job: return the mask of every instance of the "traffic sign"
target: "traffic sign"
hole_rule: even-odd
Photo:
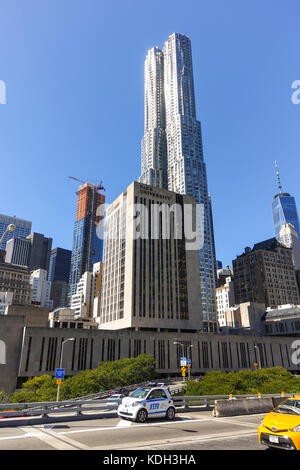
[[[191,366],[191,361],[189,358],[186,362],[187,367],[190,368]]]
[[[186,366],[187,362],[187,359],[185,357],[181,357],[180,360],[180,365],[182,366]]]
[[[64,379],[64,375],[65,369],[56,369],[56,373],[55,378],[58,379]]]
[[[57,384],[57,385],[61,385],[62,383],[62,379],[58,379],[56,380]]]

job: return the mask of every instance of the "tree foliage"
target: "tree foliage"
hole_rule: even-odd
[[[60,390],[60,400],[64,400],[96,393],[115,388],[151,380],[155,377],[155,362],[153,356],[147,355],[141,355],[136,358],[131,358],[100,363],[97,369],[83,371],[78,374],[63,380]],[[11,398],[10,403],[16,403],[51,401],[56,401],[57,386],[55,378],[48,375],[44,375],[29,380],[22,385],[22,390],[14,393]]]
[[[188,381],[185,394],[188,396],[215,395],[227,395],[232,394],[241,395],[262,393],[263,394],[281,393],[282,390],[288,393],[300,393],[300,380],[291,373],[283,368],[277,367],[273,368],[252,370],[241,370],[237,372],[227,372],[218,371],[208,372],[201,378],[200,382]]]
[[[2,388],[0,391],[0,403],[6,404],[8,401],[8,396],[4,391]]]

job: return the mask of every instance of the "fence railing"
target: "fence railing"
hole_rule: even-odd
[[[15,417],[26,417],[35,416],[48,417],[49,414],[74,413],[78,416],[85,413],[90,414],[96,412],[98,414],[102,412],[116,411],[122,399],[103,399],[96,402],[92,399],[87,400],[71,400],[56,402],[15,403],[11,404],[0,404],[0,418]],[[196,396],[173,396],[173,402],[176,408],[188,409],[192,411],[202,407],[209,408],[214,406],[214,401],[220,399],[256,398],[259,396],[257,395],[218,395]],[[281,397],[284,399],[294,394],[285,394],[284,397],[280,394],[261,394],[260,398],[273,397]]]

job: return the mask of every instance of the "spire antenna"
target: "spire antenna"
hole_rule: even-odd
[[[282,192],[282,187],[280,177],[277,161],[275,159],[275,166],[278,183],[278,185],[280,192],[281,195],[283,191]]]

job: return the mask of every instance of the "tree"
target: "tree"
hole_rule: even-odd
[[[96,393],[115,388],[151,380],[155,377],[155,362],[153,356],[147,355],[140,355],[138,357],[100,363],[97,369],[83,371],[73,376],[63,380],[60,391],[60,399],[64,400]],[[22,385],[22,390],[13,394],[10,401],[12,403],[20,403],[40,401],[56,401],[57,387],[55,378],[48,375],[43,375],[29,380]]]
[[[7,395],[3,389],[1,390],[0,391],[0,401],[1,405],[2,403],[4,404],[8,403],[9,399],[8,395]]]
[[[283,390],[287,393],[299,393],[300,389],[300,381],[290,372],[281,367],[273,368],[253,370],[241,370],[237,372],[227,372],[217,371],[209,372],[204,375],[199,383],[191,381],[187,382],[186,395],[194,396],[199,395],[225,395],[234,394],[238,395],[263,393],[268,394],[275,394],[279,393]]]

